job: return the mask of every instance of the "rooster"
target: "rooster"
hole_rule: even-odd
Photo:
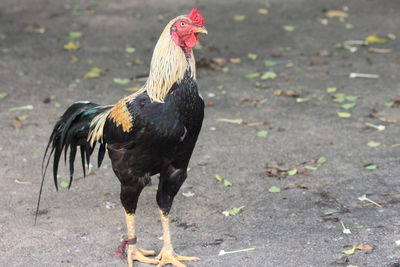
[[[112,168],[121,184],[120,198],[125,211],[125,218],[127,226],[127,236],[118,247],[117,255],[127,254],[128,266],[133,266],[133,261],[137,261],[162,266],[169,264],[176,266],[186,266],[180,261],[194,261],[200,258],[182,256],[175,253],[171,240],[169,226],[169,214],[174,198],[187,176],[187,168],[201,128],[204,115],[204,102],[199,94],[196,82],[195,61],[192,50],[198,39],[198,33],[207,33],[203,18],[197,9],[192,9],[189,14],[176,17],[167,24],[156,45],[153,53],[148,80],[139,91],[120,100],[114,105],[104,106],[89,102],[77,102],[68,108],[55,125],[45,152],[42,166],[43,174],[37,209],[38,213],[44,177],[51,158],[53,155],[53,173],[55,186],[58,191],[57,175],[59,162],[63,152],[66,159],[69,148],[70,188],[73,178],[75,156],[79,147],[84,174],[96,144],[99,144],[97,162],[99,167],[107,150],[112,163]],[[143,189],[150,181],[150,177],[160,173],[156,198],[163,228],[163,246],[160,253],[154,258],[148,257],[157,255],[154,250],[144,250],[138,246],[135,229],[135,213],[139,196]]]

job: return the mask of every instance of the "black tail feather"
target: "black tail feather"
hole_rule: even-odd
[[[45,175],[52,156],[53,156],[53,177],[56,189],[58,192],[58,170],[59,162],[64,150],[64,160],[66,164],[68,149],[70,149],[69,160],[69,168],[70,176],[68,188],[70,188],[73,180],[74,168],[74,163],[76,156],[78,145],[80,148],[81,158],[84,176],[86,176],[86,163],[89,164],[91,155],[93,152],[96,144],[91,145],[87,140],[90,128],[90,124],[94,117],[111,107],[105,107],[89,102],[78,102],[69,107],[56,124],[50,137],[44,155],[42,162],[42,178],[35,217],[35,224],[37,219]],[[101,144],[98,157],[99,167],[104,156],[105,152],[105,148],[104,144]]]

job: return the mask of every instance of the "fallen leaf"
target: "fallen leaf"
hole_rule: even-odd
[[[223,181],[222,180],[222,177],[219,175],[217,174],[213,177],[219,182]]]
[[[384,38],[382,38],[378,36],[375,34],[369,36],[364,40],[370,44],[384,44],[388,42],[388,39]]]
[[[70,55],[69,58],[70,56],[70,61],[73,62],[78,62],[79,60],[79,58],[78,57],[74,55]]]
[[[246,16],[244,15],[235,15],[234,18],[234,20],[240,22],[240,21],[244,21],[246,18]]]
[[[329,18],[347,18],[348,16],[349,15],[345,12],[337,10],[330,10],[325,12],[325,16]]]
[[[370,141],[366,144],[370,147],[377,147],[381,145],[381,143],[380,142]]]
[[[4,92],[1,92],[0,95],[0,99],[2,99],[6,97],[7,97],[8,93]]]
[[[257,11],[258,13],[264,15],[266,15],[270,12],[268,10],[263,8],[259,8]]]
[[[384,106],[389,108],[393,106],[395,103],[396,102],[391,102],[393,101],[389,102],[385,102],[384,105]]]
[[[283,92],[282,90],[278,89],[279,90],[275,90],[273,94],[276,96],[280,96]]]
[[[233,184],[229,181],[225,179],[224,180],[224,186],[227,187],[231,187]]]
[[[68,42],[68,43],[64,45],[64,49],[67,50],[71,51],[76,50],[77,50],[81,47],[80,46],[78,43],[71,41]]]
[[[287,91],[284,95],[284,96],[289,97],[299,97],[300,95],[301,94],[294,91],[291,90]]]
[[[297,174],[297,169],[292,169],[287,172],[289,176],[292,176]]]
[[[262,63],[264,63],[264,66],[268,67],[272,67],[277,65],[277,62],[273,60],[266,60]]]
[[[103,71],[99,68],[95,67],[93,68],[83,76],[85,77],[83,78],[87,79],[100,77],[103,73]]]
[[[236,124],[241,124],[243,123],[243,119],[232,119],[218,118],[217,121],[222,122],[224,122]]]
[[[321,164],[325,163],[327,161],[326,157],[322,157],[324,156],[320,157],[319,157],[316,162],[316,163]]]
[[[288,25],[284,25],[283,28],[285,31],[292,32],[296,29],[294,26]]]
[[[241,207],[236,207],[229,210],[223,211],[222,213],[226,216],[231,216],[236,215],[240,212],[242,212],[240,211],[246,207],[244,206],[239,206]]]
[[[334,93],[338,90],[337,89],[336,87],[330,87],[326,89],[326,92],[329,93]]]
[[[118,84],[123,85],[128,84],[130,81],[130,79],[126,78],[114,78],[113,81]]]
[[[17,178],[13,181],[16,183],[21,184],[33,184],[33,182],[29,181],[21,181],[21,180]]]
[[[246,123],[246,126],[254,127],[255,126],[265,125],[269,123],[266,121],[262,121],[258,122]]]
[[[125,52],[128,53],[134,53],[136,51],[135,47],[130,46],[126,46],[125,48]]]
[[[248,58],[252,60],[256,60],[257,58],[257,54],[252,53],[248,53]]]
[[[378,167],[378,165],[371,163],[364,165],[364,168],[368,170],[376,170]]]
[[[390,33],[386,35],[387,38],[391,40],[395,40],[396,39],[396,35],[391,33]]]
[[[337,112],[337,115],[342,118],[350,118],[351,116],[351,114],[347,112]]]
[[[308,166],[303,167],[308,170],[312,170],[313,171],[318,169],[319,168],[315,166],[311,166],[307,165]]]
[[[234,64],[238,64],[241,63],[241,59],[239,58],[230,58],[230,62]]]
[[[275,186],[272,186],[267,190],[271,193],[277,193],[281,192],[281,189],[279,187]]]
[[[289,215],[290,217],[294,217],[298,216],[298,214],[294,212]]]
[[[256,78],[260,76],[260,73],[250,73],[243,76],[246,78],[251,79]]]
[[[346,109],[346,110],[354,108],[356,105],[356,103],[348,103],[341,105],[341,108]]]
[[[368,52],[375,53],[385,54],[392,53],[393,51],[393,49],[378,48],[370,47],[368,48]]]
[[[33,108],[33,106],[31,105],[24,105],[26,106],[13,107],[8,109],[8,111],[13,111],[28,110],[32,110]]]
[[[328,50],[323,50],[319,51],[319,56],[326,57],[331,56],[332,55],[330,51]]]
[[[82,37],[83,33],[82,32],[78,32],[77,31],[73,32],[70,32],[68,36],[67,38],[66,36],[66,41],[72,41],[76,39],[80,39],[78,38]]]
[[[63,180],[60,184],[61,187],[64,188],[68,188],[69,187],[69,183],[68,183],[64,181]]]
[[[27,25],[24,30],[27,32],[36,33],[42,34],[45,33],[45,27],[42,26],[36,23],[28,25]]]
[[[268,131],[264,130],[259,131],[257,132],[257,136],[260,137],[264,138],[268,136]]]
[[[227,65],[226,67],[224,67],[220,70],[225,73],[229,72],[229,68]]]
[[[262,80],[275,79],[277,76],[278,75],[274,72],[266,72],[259,78]]]
[[[307,102],[311,100],[310,98],[296,98],[296,102],[299,103]]]
[[[195,194],[194,193],[189,191],[189,192],[184,193],[186,192],[182,193],[183,196],[188,197],[193,197]]]

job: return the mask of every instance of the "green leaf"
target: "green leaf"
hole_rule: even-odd
[[[220,70],[225,73],[229,72],[229,67],[227,66],[224,67]]]
[[[346,101],[346,97],[344,96],[342,97],[336,98],[335,97],[334,102],[342,103],[342,102]]]
[[[394,104],[394,102],[386,102],[385,101],[384,106],[389,108],[393,106]]]
[[[71,41],[76,39],[80,39],[78,38],[82,37],[83,33],[81,32],[70,32],[67,38],[66,39],[67,41]]]
[[[130,81],[130,79],[126,78],[114,78],[113,81],[118,84],[123,85],[128,84]]]
[[[380,142],[370,141],[366,144],[370,147],[377,147],[381,145],[381,143]]]
[[[265,60],[264,63],[265,66],[268,67],[272,67],[277,65],[277,62],[273,60]]]
[[[224,186],[227,187],[231,187],[233,184],[229,181],[225,179],[224,180]]]
[[[312,170],[313,171],[318,169],[318,167],[314,166],[310,166],[308,165],[304,167],[305,169]]]
[[[337,89],[336,87],[329,87],[331,88],[327,88],[326,91],[328,93],[334,93],[338,90]]]
[[[350,118],[351,116],[351,114],[347,112],[337,112],[337,115],[342,118]]]
[[[289,176],[291,176],[296,175],[298,171],[297,171],[296,167],[295,169],[292,169],[287,172]]]
[[[250,73],[248,74],[247,74],[243,77],[250,79],[256,78],[260,76],[260,73]]]
[[[274,72],[266,72],[261,76],[261,80],[275,79],[277,76],[278,75]]]
[[[295,30],[296,29],[295,26],[288,25],[284,25],[283,28],[285,31],[291,32]]]
[[[358,229],[362,229],[365,227],[362,225],[356,225],[355,228]]]
[[[229,210],[223,211],[223,214],[226,216],[231,216],[236,215],[240,212],[241,212],[242,209],[246,207],[244,206],[239,206],[241,207],[236,207]]]
[[[257,54],[252,53],[248,53],[248,58],[252,60],[256,60],[257,58]]]
[[[244,21],[246,18],[246,16],[244,15],[235,15],[234,18],[234,20],[240,22],[240,21]]]
[[[258,137],[266,138],[268,135],[268,131],[264,130],[260,130],[262,131],[258,131],[257,134]]]
[[[370,170],[376,170],[378,167],[378,165],[371,163],[369,164],[364,165],[365,169]]]
[[[6,98],[5,97],[9,94],[5,92],[1,92],[0,95],[0,99]]]
[[[296,98],[296,102],[299,103],[307,102],[311,100],[310,98]]]
[[[70,184],[64,181],[63,180],[60,184],[61,187],[64,188],[68,188],[69,185]]]
[[[345,103],[347,104],[342,104],[341,107],[342,108],[347,110],[350,109],[354,108],[356,105],[356,103]]]
[[[281,189],[279,187],[275,186],[272,186],[267,190],[271,193],[277,193],[281,192]]]
[[[345,96],[345,100],[348,101],[354,101],[358,99],[358,96]]]
[[[295,217],[299,215],[298,214],[294,212],[290,214],[291,217]]]
[[[129,47],[128,45],[125,49],[125,52],[128,53],[133,53],[137,50],[133,47]]]
[[[323,156],[319,158],[318,159],[316,162],[316,163],[321,164],[325,163],[327,161],[326,157],[323,157]]]
[[[215,177],[215,179],[219,182],[223,181],[222,180],[222,177],[220,175],[216,174]]]

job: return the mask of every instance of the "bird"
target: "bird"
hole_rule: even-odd
[[[174,198],[187,177],[187,168],[201,129],[204,116],[204,102],[197,87],[195,62],[193,51],[200,33],[208,34],[204,24],[205,20],[196,7],[187,14],[171,19],[162,32],[153,51],[148,79],[138,91],[121,99],[115,105],[101,105],[86,101],[76,102],[70,106],[55,124],[45,151],[42,163],[42,178],[37,205],[35,223],[38,214],[44,179],[51,159],[53,159],[53,176],[56,189],[58,192],[58,167],[64,151],[65,164],[69,160],[69,189],[73,180],[75,158],[79,148],[84,177],[96,144],[99,144],[97,163],[99,168],[107,151],[110,158],[113,171],[121,183],[120,199],[125,212],[125,219],[127,227],[127,237],[122,240],[115,253],[119,256],[126,254],[129,267],[133,266],[134,261],[163,266],[169,264],[180,267],[187,266],[181,261],[196,261],[200,258],[182,256],[176,253],[172,244],[169,223],[169,215]],[[138,199],[142,191],[151,180],[151,176],[159,174],[159,181],[156,198],[163,231],[163,246],[158,256],[154,250],[146,250],[138,247],[135,227],[135,215]]]

